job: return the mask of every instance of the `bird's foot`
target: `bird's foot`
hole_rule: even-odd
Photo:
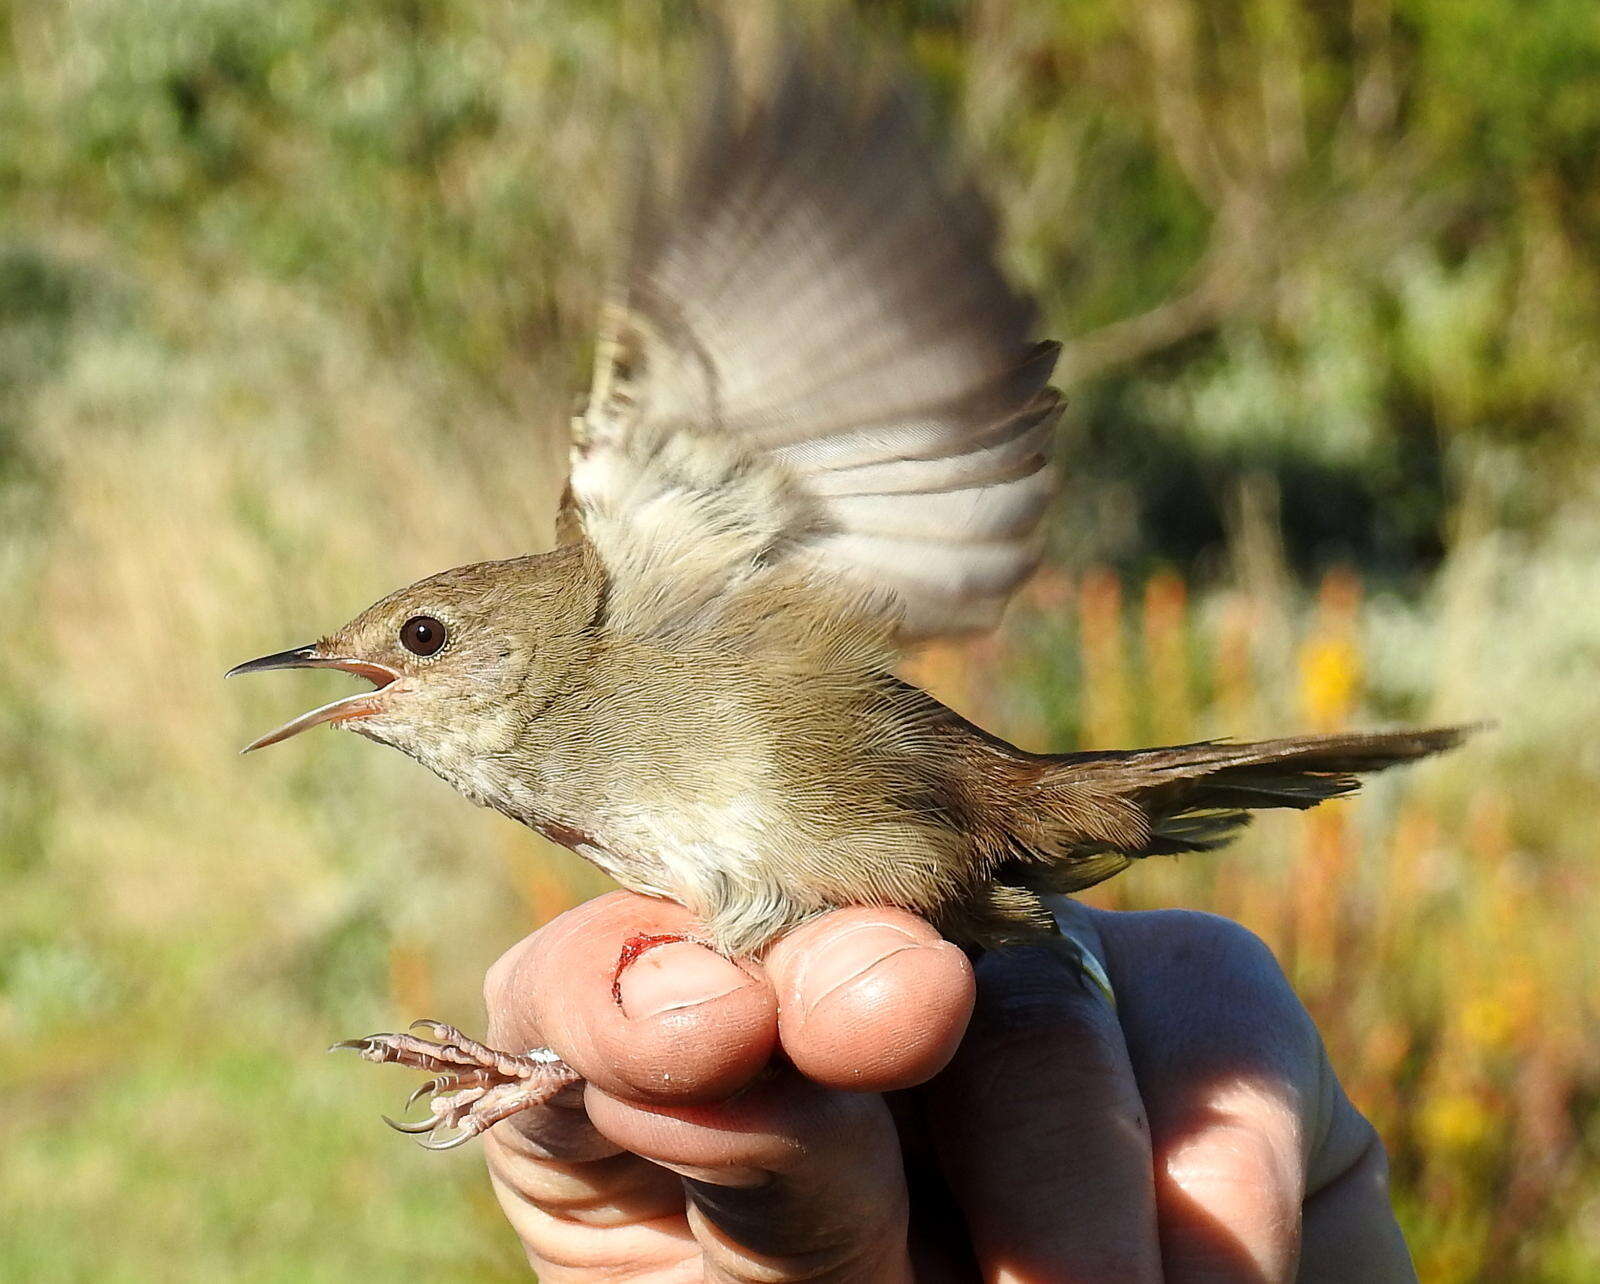
[[[684,942],[705,944],[693,936],[679,933],[652,934],[636,933],[625,941],[619,953],[612,979],[612,999],[620,1006],[622,1000],[621,981],[624,972],[644,954],[660,946]]]
[[[407,1098],[407,1108],[427,1095],[429,1117],[405,1124],[383,1115],[384,1121],[400,1132],[429,1135],[419,1143],[428,1149],[443,1150],[458,1147],[503,1120],[531,1106],[542,1104],[582,1078],[552,1051],[540,1048],[523,1053],[505,1053],[469,1038],[450,1025],[430,1020],[414,1021],[409,1029],[426,1028],[438,1041],[422,1038],[410,1033],[382,1033],[334,1044],[333,1049],[354,1049],[363,1059],[376,1063],[395,1063],[434,1075]]]

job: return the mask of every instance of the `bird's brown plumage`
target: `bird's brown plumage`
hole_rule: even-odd
[[[687,904],[719,947],[735,954],[755,952],[781,932],[836,904],[886,902],[925,914],[957,941],[987,946],[1049,928],[1037,894],[1085,888],[1149,854],[1208,849],[1227,839],[1256,807],[1306,807],[1355,788],[1355,775],[1435,752],[1460,738],[1455,730],[1297,738],[1256,744],[1206,743],[1128,752],[1030,755],[981,730],[892,673],[897,654],[891,623],[802,563],[745,588],[695,627],[667,633],[638,629],[614,604],[614,580],[593,547],[583,540],[548,555],[446,571],[381,602],[320,644],[328,654],[356,654],[402,671],[400,695],[378,712],[350,721],[352,729],[410,753],[468,795],[578,850],[629,888]],[[448,622],[455,642],[437,657],[409,660],[394,638],[402,621],[421,612]]]
[[[1456,730],[1187,745],[1121,753],[1033,756],[981,731],[893,673],[906,640],[988,624],[1037,560],[1036,528],[1052,488],[1045,452],[1061,399],[1048,383],[1056,348],[1034,340],[1034,310],[999,274],[987,210],[937,165],[903,93],[876,85],[854,62],[791,53],[765,93],[742,105],[725,82],[676,188],[643,200],[622,289],[606,310],[595,390],[575,428],[572,472],[555,553],[449,570],[389,597],[298,656],[385,676],[386,686],[338,717],[350,729],[405,750],[467,794],[586,854],[629,888],[682,901],[728,953],[754,953],[787,928],[834,905],[886,902],[925,914],[954,939],[984,946],[1049,928],[1038,894],[1088,887],[1144,855],[1211,848],[1260,807],[1306,807],[1354,788],[1355,776],[1454,745]],[[438,623],[450,640],[434,655],[408,653],[400,629],[418,615]]]

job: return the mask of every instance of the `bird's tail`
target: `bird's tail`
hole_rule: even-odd
[[[1210,741],[1161,748],[1034,757],[1016,766],[1027,773],[1026,805],[1010,808],[1008,855],[998,877],[1040,891],[1069,892],[1093,885],[1145,856],[1212,849],[1234,838],[1254,809],[1309,807],[1359,788],[1359,776],[1454,748],[1474,727],[1454,727],[1417,731],[1316,735],[1249,743]]]

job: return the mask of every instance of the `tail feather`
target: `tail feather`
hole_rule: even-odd
[[[1232,841],[1251,820],[1248,810],[1186,812],[1154,822],[1150,836],[1137,856],[1152,855],[1174,855],[1190,852],[1214,850]]]
[[[1139,857],[1215,849],[1234,838],[1253,810],[1272,808],[1306,809],[1359,788],[1358,776],[1455,748],[1475,727],[1451,727],[1430,730],[1309,736],[1258,742],[1207,741],[1138,751],[1081,753],[1033,759],[1034,783],[1026,815],[1014,815],[1014,853],[1003,876],[1041,890],[1074,891],[1101,881]]]
[[[1476,728],[1465,726],[1434,729],[1303,736],[1256,742],[1208,741],[1125,752],[1114,751],[1059,755],[1049,760],[1063,769],[1078,769],[1087,775],[1148,781],[1225,773],[1268,766],[1297,768],[1300,772],[1348,774],[1377,770],[1453,748]]]

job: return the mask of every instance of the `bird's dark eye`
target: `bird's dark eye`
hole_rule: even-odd
[[[447,639],[446,626],[433,617],[420,615],[408,619],[400,628],[399,635],[402,645],[413,654],[424,657],[431,656],[440,651]]]

